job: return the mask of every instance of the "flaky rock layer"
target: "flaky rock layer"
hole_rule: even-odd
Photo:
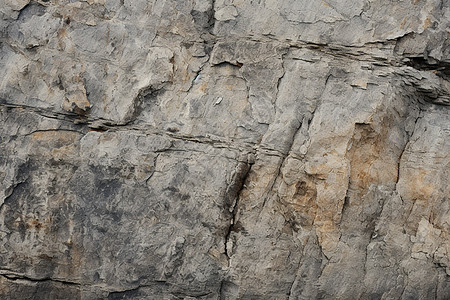
[[[0,0],[0,167],[0,299],[289,299],[450,299],[449,183],[450,171],[450,2],[439,0],[279,1],[211,0]]]

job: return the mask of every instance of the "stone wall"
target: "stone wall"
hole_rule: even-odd
[[[0,0],[0,299],[223,299],[450,299],[450,187],[450,3],[445,0],[359,0],[355,1],[269,0]]]

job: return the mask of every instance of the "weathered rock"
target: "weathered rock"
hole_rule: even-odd
[[[450,299],[449,183],[450,171],[450,47],[449,43],[450,5],[447,1],[278,1],[144,0],[18,1],[0,0],[0,121],[0,299],[436,299]]]

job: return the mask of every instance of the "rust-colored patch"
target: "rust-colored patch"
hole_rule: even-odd
[[[43,222],[39,221],[38,219],[32,218],[27,218],[24,222],[25,228],[28,230],[34,230],[38,232],[48,227],[45,221]],[[48,224],[48,219],[47,222]]]
[[[57,35],[58,33],[58,38],[60,39],[65,37],[66,35],[66,30],[65,28],[61,28],[59,29]]]
[[[381,132],[376,132],[373,128],[371,124],[355,124],[354,134],[352,140],[352,145],[347,155],[350,162],[350,188],[357,191],[360,196],[365,195],[372,184],[383,184],[397,181],[398,168],[398,164],[387,159],[392,156],[388,153],[390,148],[389,141],[389,134],[388,130],[391,120],[385,119],[383,125]]]
[[[68,246],[70,255],[70,262],[68,271],[70,275],[78,275],[80,272],[80,268],[82,267],[82,263],[84,250],[81,245],[77,244],[79,243],[74,243],[71,239],[65,244]]]
[[[34,132],[31,136],[31,141],[34,142],[47,142],[56,143],[62,146],[72,144],[74,140],[76,140],[80,134],[76,132],[67,131],[61,130],[51,130],[47,131],[40,131]]]
[[[200,90],[200,92],[201,90],[204,94],[207,88],[207,82],[205,82],[201,84],[199,88]]]
[[[430,28],[432,25],[432,23],[429,17],[427,17],[424,21],[423,25],[421,26],[425,29]]]
[[[427,182],[426,178],[429,175],[430,171],[421,169],[421,170],[414,169],[410,169],[405,176],[405,182],[408,187],[407,195],[406,195],[408,199],[421,200],[429,200],[435,190],[435,188],[431,183]]]
[[[404,29],[407,19],[407,17],[404,17],[401,22],[400,25],[400,29]]]
[[[30,137],[30,142],[31,146],[34,150],[34,154],[47,156],[49,154],[55,158],[62,158],[74,153],[76,150],[76,141],[81,137],[80,133],[76,132],[60,130],[52,130],[50,131],[42,131],[34,132]]]

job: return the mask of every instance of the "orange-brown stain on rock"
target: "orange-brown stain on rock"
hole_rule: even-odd
[[[78,132],[70,132],[62,130],[53,130],[49,131],[42,131],[34,132],[31,136],[31,142],[35,142],[39,143],[43,142],[52,143],[57,147],[63,147],[61,146],[72,144],[75,139],[80,135]]]
[[[77,148],[77,141],[81,138],[81,134],[77,132],[52,130],[53,131],[41,131],[33,133],[30,138],[30,144],[34,154],[37,155],[50,156],[56,159],[66,158],[72,155],[76,154]]]
[[[81,133],[68,131],[60,130],[42,131],[36,132],[31,135],[31,142],[35,145],[46,144],[46,146],[52,146],[56,148],[60,148],[65,146],[72,145],[79,137]]]
[[[428,182],[427,183],[427,178],[430,174],[431,170],[415,169],[410,169],[406,175],[405,173],[405,182],[408,187],[408,189],[404,192],[404,196],[408,199],[413,200],[427,200],[431,197],[435,190],[435,186]]]
[[[80,273],[80,268],[82,268],[83,258],[83,254],[85,251],[82,246],[81,247],[78,243],[74,243],[72,240],[65,243],[68,246],[70,255],[70,263],[68,271],[69,274],[73,276],[74,275],[79,275]]]
[[[311,227],[317,214],[318,206],[316,202],[317,194],[316,186],[312,176],[306,176],[301,178],[296,182],[286,187],[286,191],[279,196],[279,200],[285,209],[282,209],[286,219],[291,219],[304,227]]]
[[[66,29],[64,28],[62,28],[58,30],[57,35],[58,41],[58,45],[61,50],[64,50],[65,48],[65,44],[64,39],[66,36]]]
[[[350,184],[352,189],[358,191],[359,196],[365,195],[372,184],[384,184],[397,181],[398,167],[398,163],[388,160],[392,155],[388,152],[391,148],[389,144],[389,139],[388,124],[383,128],[381,132],[376,132],[370,124],[356,124],[351,147],[347,154],[350,164]],[[389,123],[388,119],[383,123]]]
[[[407,19],[407,17],[404,17],[401,22],[400,25],[400,29],[404,29]]]
[[[427,17],[424,21],[423,25],[421,26],[425,29],[426,29],[432,26],[432,23],[429,17]]]
[[[17,218],[13,221],[12,225],[16,228],[20,228],[21,227],[28,231],[34,231],[38,233],[42,231],[42,233],[46,233],[49,227],[49,219],[46,219],[42,221],[38,219],[31,217],[27,217],[22,214],[16,214]]]
[[[37,219],[28,219],[25,223],[25,225],[26,229],[31,230],[29,229],[34,229],[39,232],[45,225],[42,223]]]
[[[199,88],[201,92],[205,93],[205,92],[207,88],[207,82],[205,82],[201,84]]]

